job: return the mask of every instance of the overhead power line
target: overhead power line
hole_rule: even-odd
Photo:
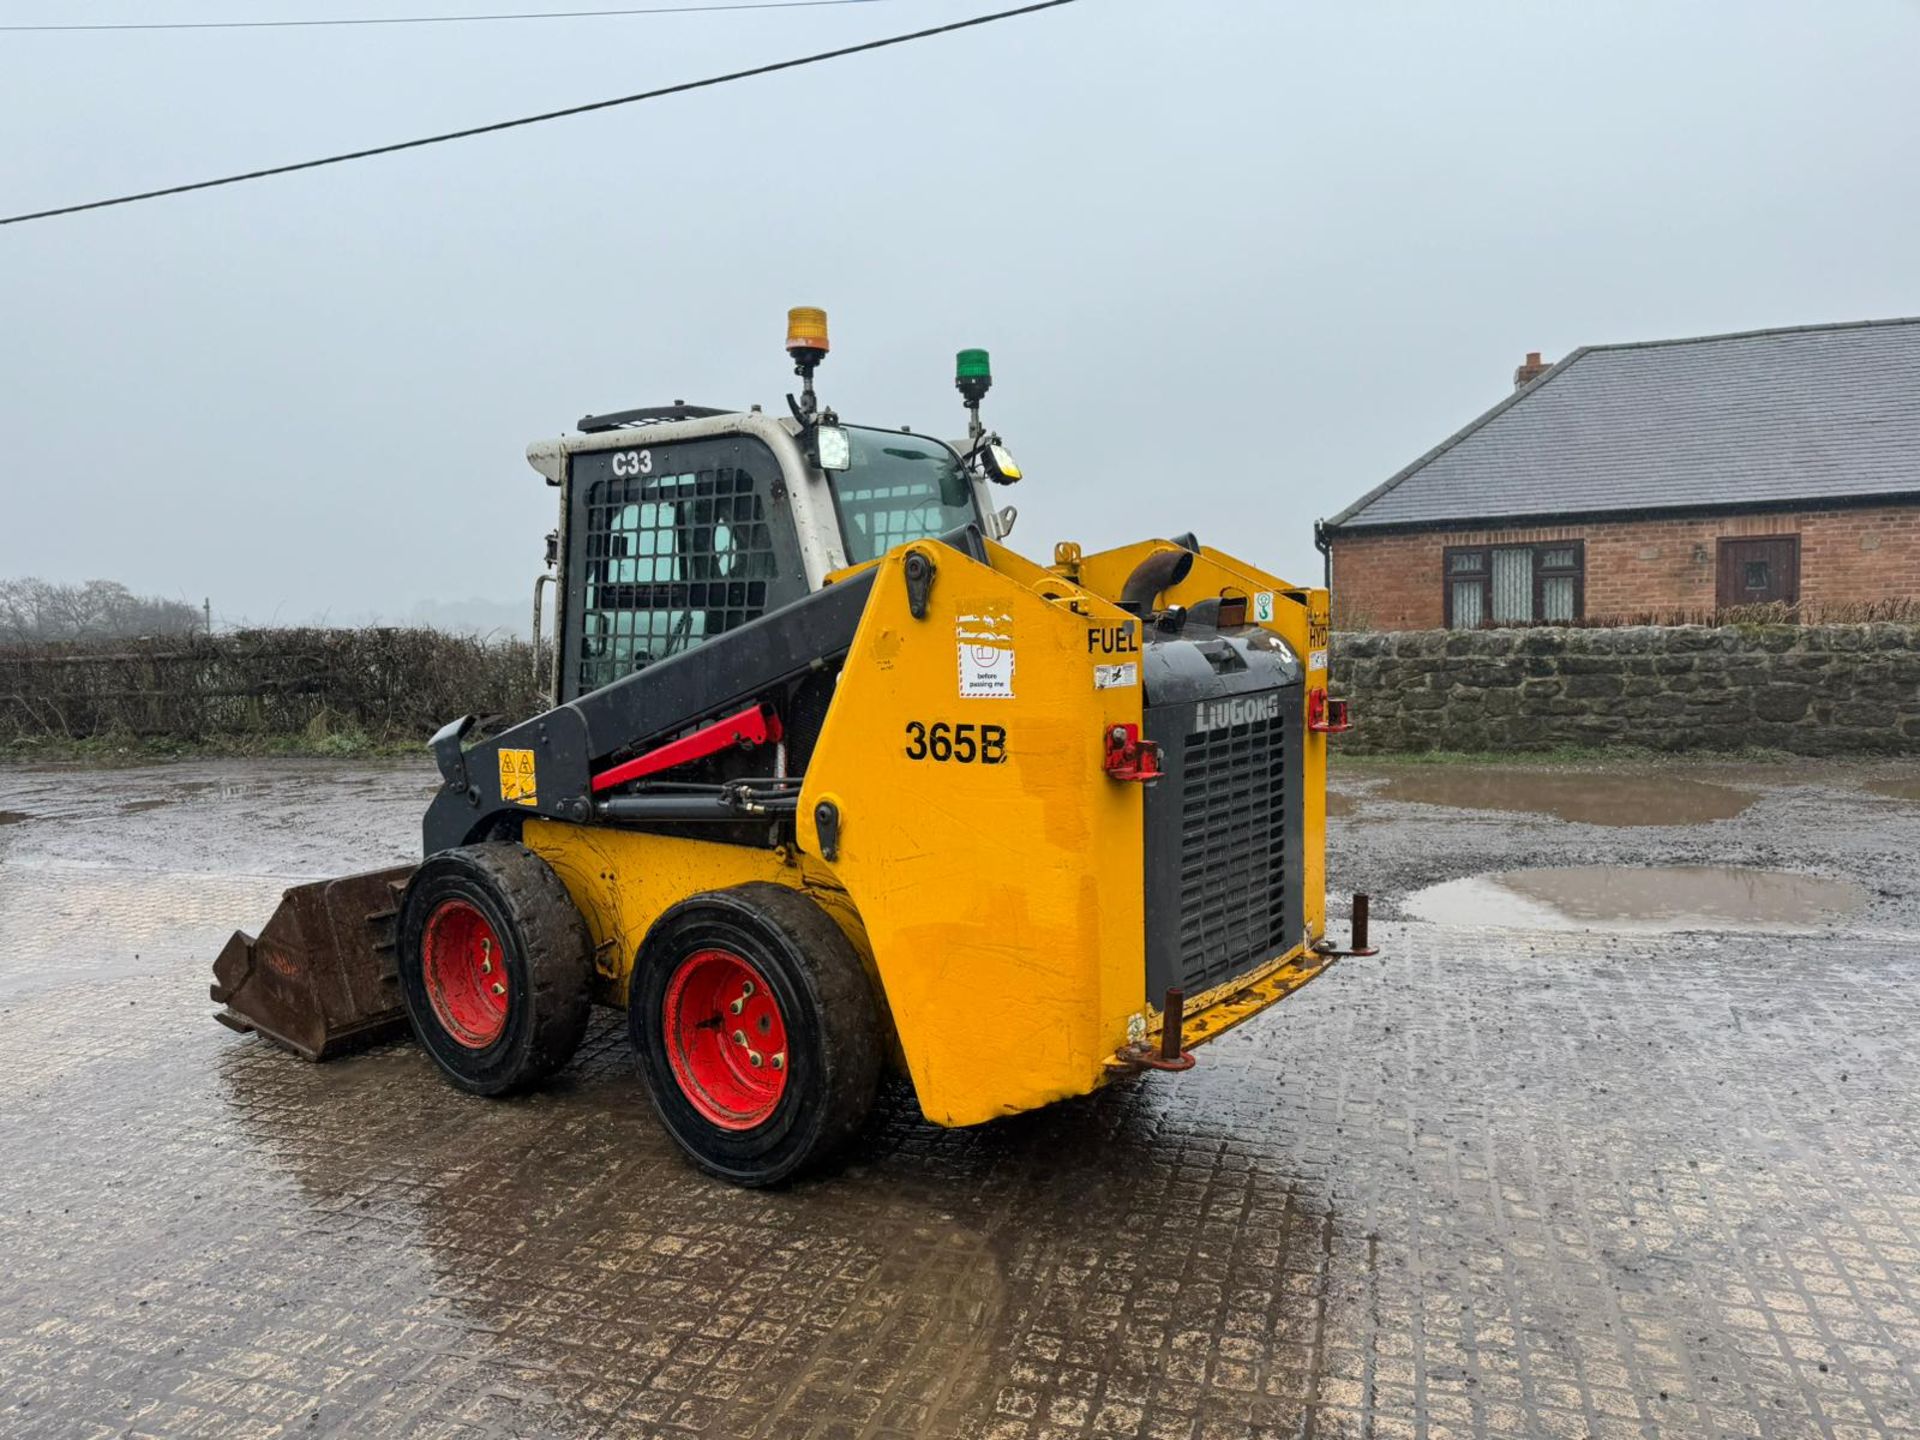
[[[884,0],[734,0],[730,3],[704,5],[686,4],[642,7],[441,15],[178,22],[127,22],[0,25],[0,33],[84,32],[271,29],[410,25],[712,13],[810,8],[845,5],[884,3]]]
[[[0,226],[16,224],[187,193],[390,154],[546,122],[744,80],[964,30],[1064,6],[1077,0],[1040,0],[1030,4],[933,27],[622,96],[498,122],[236,174],[44,210],[0,217]]]

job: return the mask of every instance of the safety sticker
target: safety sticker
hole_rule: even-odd
[[[1011,614],[1005,612],[959,613],[955,620],[958,660],[958,693],[961,698],[1012,698],[1015,661]]]
[[[1309,671],[1313,672],[1326,671],[1328,663],[1328,651],[1324,649],[1316,649],[1309,652],[1308,667]]]
[[[536,777],[534,751],[530,749],[502,749],[498,752],[499,762],[500,794],[502,801],[528,806],[536,806]]]
[[[1136,662],[1111,665],[1096,665],[1094,672],[1094,688],[1098,690],[1136,686],[1138,682],[1138,671]]]
[[[1258,591],[1253,596],[1253,618],[1256,623],[1264,624],[1271,623],[1274,618],[1274,591]]]
[[[959,694],[961,698],[1012,698],[1015,655],[1011,648],[1001,648],[987,644],[963,642],[958,645],[959,677]]]

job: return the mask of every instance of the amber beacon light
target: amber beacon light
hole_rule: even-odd
[[[815,307],[793,307],[788,313],[787,351],[802,365],[816,365],[830,351],[826,311]]]

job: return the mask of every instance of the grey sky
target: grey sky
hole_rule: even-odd
[[[1183,529],[1306,580],[1318,575],[1309,529],[1501,396],[1526,349],[1918,312],[1920,7],[1906,3],[1262,3],[1087,0],[1052,13],[769,79],[331,170],[0,230],[0,431],[6,446],[0,574],[109,578],[255,620],[408,615],[424,604],[523,608],[553,504],[522,450],[589,411],[671,399],[777,406],[791,378],[779,345],[787,305],[824,304],[835,329],[821,394],[849,419],[957,434],[952,351],[989,346],[999,383],[986,408],[1027,469],[1015,546],[1041,559],[1061,537],[1096,546]],[[997,8],[954,0],[894,0],[839,9],[456,26],[250,32],[0,35],[0,209],[12,213],[577,103]],[[8,22],[361,14],[485,8],[468,0],[5,2]]]

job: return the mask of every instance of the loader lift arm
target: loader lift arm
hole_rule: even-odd
[[[594,818],[622,820],[620,798],[596,798],[594,777],[675,734],[758,702],[777,701],[788,684],[837,665],[850,648],[873,585],[874,570],[866,569],[690,650],[671,656],[468,747],[474,716],[452,722],[435,736],[431,746],[444,783],[423,823],[423,854],[430,855],[500,833],[530,815],[582,823]],[[717,792],[689,798],[685,815],[655,804],[652,819],[743,819]],[[941,537],[941,543],[984,561],[986,549],[978,529],[970,525]]]

